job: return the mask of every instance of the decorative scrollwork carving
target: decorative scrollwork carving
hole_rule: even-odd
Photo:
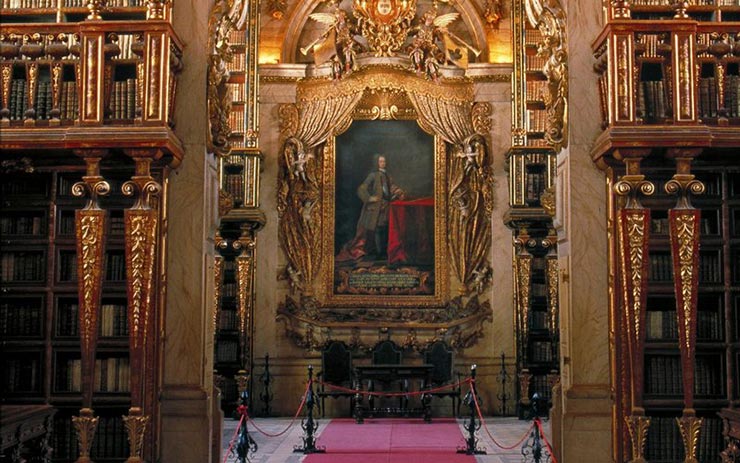
[[[699,437],[703,420],[694,416],[681,416],[683,417],[676,418],[679,428],[684,447],[685,453],[684,463],[698,463],[697,456],[697,449],[699,441]]]
[[[525,0],[525,9],[529,23],[540,30],[543,40],[538,46],[538,55],[545,59],[545,64],[542,70],[547,78],[547,91],[544,96],[545,108],[547,115],[545,138],[546,142],[557,152],[566,147],[568,139],[567,121],[568,117],[568,65],[566,25],[566,16],[560,0],[549,1],[537,0]]]
[[[209,132],[207,138],[209,151],[219,156],[226,156],[230,151],[231,147],[228,140],[231,129],[229,123],[229,115],[232,101],[232,97],[226,84],[229,77],[227,64],[233,60],[233,54],[230,47],[229,36],[232,31],[243,28],[248,16],[248,6],[249,0],[217,0],[211,10],[208,27],[209,33],[208,85],[207,91],[208,99]]]
[[[298,300],[288,297],[279,305],[277,318],[284,323],[285,333],[298,347],[309,350],[320,350],[334,336],[348,335],[350,348],[370,351],[373,341],[363,341],[362,335],[364,327],[366,333],[376,326],[382,326],[386,337],[397,336],[400,345],[414,337],[414,348],[423,349],[423,346],[445,337],[453,347],[466,348],[475,344],[483,335],[485,322],[491,320],[491,309],[488,301],[481,302],[476,295],[466,301],[461,297],[453,298],[446,307],[437,309],[385,308],[374,309],[368,308],[318,308],[314,299],[305,297]],[[427,341],[419,341],[426,336],[430,336]],[[330,326],[332,330],[323,330],[325,326]]]
[[[647,463],[644,457],[644,449],[647,438],[649,426],[651,421],[647,416],[632,415],[625,417],[625,419],[631,439],[632,447],[632,457],[630,461],[632,463]]]
[[[491,104],[487,102],[476,102],[472,108],[472,125],[476,133],[484,137],[488,137],[492,129],[492,119],[493,109]]]

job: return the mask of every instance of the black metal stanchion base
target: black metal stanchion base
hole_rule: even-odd
[[[306,407],[306,418],[302,421],[301,426],[304,431],[304,437],[302,437],[303,444],[302,448],[298,446],[294,447],[294,453],[301,453],[305,454],[318,453],[325,453],[325,447],[316,447],[315,433],[318,427],[313,415],[313,410],[316,403],[313,388],[313,367],[309,364],[308,371],[308,384],[305,401]]]

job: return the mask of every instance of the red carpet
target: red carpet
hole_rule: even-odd
[[[335,419],[330,422],[319,435],[317,445],[326,447],[326,454],[312,454],[305,459],[304,463],[467,463],[475,461],[475,457],[456,453],[457,447],[465,445],[464,439],[456,422],[452,419],[436,419],[430,424],[425,423],[420,419],[367,419],[364,424],[357,424],[351,419]]]

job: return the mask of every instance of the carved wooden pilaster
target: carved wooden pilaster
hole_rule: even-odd
[[[106,213],[99,206],[97,197],[107,195],[110,191],[110,186],[100,174],[100,160],[108,153],[104,150],[93,150],[87,151],[79,150],[75,154],[84,157],[87,168],[81,182],[75,183],[72,188],[72,194],[79,197],[87,196],[87,203],[82,209],[75,211],[75,226],[77,257],[78,295],[79,303],[78,320],[80,341],[81,369],[82,407],[79,417],[73,417],[74,426],[78,433],[80,453],[77,462],[89,462],[89,452],[97,424],[97,419],[93,415],[92,404],[96,350],[98,335],[98,321],[100,310],[105,238]]]
[[[212,315],[212,321],[213,335],[216,336],[218,329],[218,323],[221,292],[223,285],[223,276],[224,258],[221,256],[216,256],[214,260],[214,303]]]
[[[696,91],[698,87],[694,82],[694,73],[695,59],[694,44],[696,40],[696,34],[692,32],[675,32],[671,35],[673,51],[672,56],[673,80],[672,84],[673,92],[673,110],[674,122],[697,122],[696,107]]]
[[[683,416],[677,420],[686,451],[684,463],[696,463],[696,448],[701,427],[701,420],[695,417],[694,400],[695,357],[697,329],[697,308],[700,258],[699,249],[700,227],[700,211],[692,206],[690,200],[690,194],[703,194],[705,186],[690,173],[690,169],[692,158],[700,153],[696,150],[677,150],[670,150],[668,154],[676,160],[676,173],[665,185],[666,193],[678,196],[676,206],[669,210],[669,228],[674,276],[679,345],[681,355],[684,407]]]
[[[531,273],[531,268],[533,256],[528,252],[527,248],[530,240],[526,231],[522,231],[514,241],[516,252],[514,259],[515,275],[516,319],[519,334],[518,339],[519,348],[518,357],[518,361],[520,365],[526,362],[529,331],[530,303]]]
[[[628,156],[623,159],[626,166],[626,173],[614,186],[615,193],[625,198],[624,206],[617,211],[617,242],[619,269],[622,294],[623,323],[626,333],[630,371],[631,413],[626,419],[627,425],[632,441],[632,462],[644,462],[643,452],[649,421],[644,416],[643,402],[644,368],[644,349],[646,334],[646,307],[649,264],[648,254],[650,215],[650,210],[643,208],[640,202],[640,195],[653,195],[654,185],[640,174],[640,160],[639,153],[620,153]]]
[[[103,96],[104,74],[104,61],[105,41],[104,32],[100,31],[86,23],[82,23],[80,36],[81,47],[80,66],[81,80],[77,80],[80,93],[80,113],[79,120],[82,125],[101,125],[104,117],[104,100]]]
[[[519,388],[520,402],[523,406],[527,406],[531,403],[529,391],[530,389],[530,384],[532,376],[528,369],[524,369],[518,374],[519,384]]]
[[[232,245],[235,249],[240,251],[240,255],[236,257],[237,286],[238,298],[238,320],[240,351],[240,364],[244,370],[249,367],[251,356],[252,325],[253,299],[254,256],[255,243],[251,224],[242,224],[242,234]]]
[[[142,462],[141,453],[146,427],[149,417],[144,414],[145,374],[149,326],[153,321],[153,289],[155,254],[159,216],[158,211],[151,206],[152,198],[161,192],[161,185],[151,176],[150,165],[156,154],[131,150],[128,154],[135,158],[135,175],[122,186],[123,195],[135,197],[135,204],[124,212],[126,267],[127,282],[131,394],[131,406],[128,417],[124,417],[128,431],[131,451],[127,463]]]

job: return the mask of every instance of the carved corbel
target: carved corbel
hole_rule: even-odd
[[[158,210],[152,207],[152,199],[161,192],[161,185],[152,177],[150,169],[151,163],[160,153],[149,150],[127,150],[127,154],[133,158],[135,163],[135,174],[122,187],[123,195],[135,197],[135,204],[124,212],[125,242],[130,360],[131,404],[128,416],[124,418],[128,431],[131,454],[126,462],[131,463],[142,461],[141,451],[145,432],[149,417],[144,414],[145,371],[147,364],[147,336],[154,318],[152,301],[154,292],[153,288],[155,255],[158,227]]]
[[[100,174],[100,161],[107,154],[107,150],[80,150],[75,153],[83,157],[86,163],[86,174],[82,177],[82,181],[74,184],[72,188],[72,195],[80,197],[87,196],[87,204],[81,209],[75,211],[75,224],[77,255],[78,293],[79,305],[78,319],[80,340],[81,360],[82,407],[79,417],[73,417],[73,422],[78,434],[80,453],[77,462],[89,461],[90,446],[94,437],[97,421],[93,414],[92,403],[95,362],[98,333],[104,254],[106,212],[99,207],[98,197],[107,195],[110,191],[110,186]]]
[[[681,355],[684,404],[684,418],[694,417],[694,381],[695,373],[694,362],[696,346],[698,285],[700,257],[699,250],[700,226],[701,213],[691,205],[690,195],[703,194],[705,186],[693,176],[690,170],[692,158],[699,154],[699,150],[670,150],[668,156],[676,159],[676,173],[665,185],[666,193],[678,196],[676,206],[669,210],[669,228],[674,276],[674,287],[676,298],[676,310],[678,322],[679,346]],[[686,421],[687,432],[682,431],[682,436],[690,436],[693,431],[691,421]],[[687,452],[686,462],[695,461],[689,459],[689,439],[685,437],[684,442]],[[696,429],[697,436],[700,429]]]

